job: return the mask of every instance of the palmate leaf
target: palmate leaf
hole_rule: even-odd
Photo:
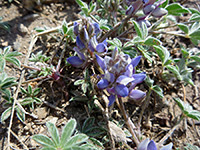
[[[83,143],[88,140],[88,136],[84,134],[78,134],[74,136],[69,139],[64,145],[64,147],[68,148],[69,146],[69,148],[74,146],[78,146],[78,145]]]
[[[50,132],[51,137],[53,140],[56,146],[58,146],[60,142],[60,140],[58,130],[55,125],[56,124],[50,123],[52,122],[47,122],[46,125],[48,129],[49,134]]]
[[[44,135],[40,134],[36,135],[35,135],[31,138],[34,140],[42,145],[42,146],[51,148],[55,148],[56,146],[54,142],[48,137]]]
[[[63,129],[60,141],[60,146],[64,146],[65,144],[69,139],[74,132],[75,129],[77,124],[75,119],[70,119]]]

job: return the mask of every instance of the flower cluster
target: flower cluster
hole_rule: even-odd
[[[146,139],[139,144],[137,150],[157,150],[157,148],[156,143],[152,140],[148,141],[150,140],[148,138]],[[172,145],[172,143],[168,143],[170,144],[164,146],[161,148],[159,149],[162,150],[172,150],[173,143]]]
[[[156,0],[127,0],[127,4],[129,5],[128,9],[126,10],[126,14],[128,15],[132,15],[136,13],[139,9],[142,9],[144,14],[144,16],[141,16],[137,18],[138,23],[141,24],[143,21],[147,26],[147,27],[151,25],[149,21],[147,20],[150,15],[152,15],[154,17],[161,17],[167,14],[167,10],[163,8],[158,7],[163,4],[166,0],[158,0],[156,3]]]
[[[97,38],[101,33],[101,30],[98,23],[91,23],[91,22],[87,20],[83,20],[81,25],[80,23],[74,22],[74,33],[76,36],[76,46],[73,50],[77,53],[78,56],[73,56],[68,58],[67,61],[72,65],[76,67],[82,67],[87,63],[89,59],[94,57],[93,52],[101,53],[103,52],[107,52],[107,44],[106,40],[101,43],[98,43]]]
[[[144,73],[135,74],[135,68],[138,64],[141,58],[141,56],[131,59],[129,55],[125,54],[122,52],[119,53],[117,48],[116,47],[114,51],[113,49],[112,55],[111,57],[107,56],[103,58],[97,55],[96,56],[97,63],[98,63],[101,68],[104,72],[104,75],[103,75],[101,80],[97,83],[97,87],[100,89],[106,89],[110,96],[108,97],[109,101],[109,106],[110,106],[115,102],[116,96],[121,97],[125,97],[130,96],[128,97],[136,101],[143,99],[146,95],[146,93],[140,90],[136,90],[134,89],[137,84],[142,82],[146,78],[146,74]]]

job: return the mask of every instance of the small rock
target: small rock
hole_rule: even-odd
[[[38,117],[38,119],[42,119],[46,117],[48,113],[46,107],[41,107],[39,108],[39,107],[34,110],[34,115],[35,113]]]
[[[8,46],[8,41],[4,42],[2,42],[1,45],[5,47]]]
[[[17,42],[14,42],[13,48],[15,51],[19,51],[21,47],[21,43],[16,41]]]
[[[28,28],[22,24],[21,23],[18,27],[18,29],[21,33],[25,34],[28,33]]]

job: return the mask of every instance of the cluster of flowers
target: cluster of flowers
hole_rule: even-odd
[[[117,48],[112,52],[112,56],[106,56],[103,58],[98,54],[103,53],[107,53],[108,47],[107,49],[107,44],[106,40],[101,43],[97,43],[97,38],[101,31],[98,24],[89,22],[83,23],[82,27],[79,23],[75,22],[74,25],[74,32],[76,36],[76,45],[78,45],[74,49],[78,56],[73,56],[68,58],[67,61],[71,64],[76,67],[83,67],[91,58],[96,60],[96,61],[103,71],[105,73],[101,75],[102,79],[97,83],[97,87],[102,90],[102,89],[106,89],[110,96],[108,97],[109,101],[109,107],[115,102],[116,97],[125,97],[129,96],[132,99],[137,101],[142,99],[145,97],[146,93],[140,90],[136,90],[134,89],[137,84],[142,82],[146,78],[146,74],[144,73],[135,74],[135,68],[139,62],[141,58],[141,56],[131,59],[129,55],[122,52],[119,53]]]
[[[153,140],[149,140],[148,138],[146,139],[139,144],[137,150],[157,150],[158,149],[155,142]],[[171,143],[170,143],[166,145],[159,149],[162,150],[172,150],[172,148],[173,144]]]
[[[101,33],[101,30],[98,23],[91,23],[91,22],[87,20],[83,20],[82,24],[80,24],[76,22],[74,22],[74,33],[76,36],[76,46],[78,46],[73,49],[77,54],[79,56],[73,56],[68,58],[67,61],[72,65],[76,67],[84,67],[87,62],[92,58],[95,57],[94,54],[94,52],[100,53],[107,52],[107,44],[106,40],[101,43],[98,43],[97,38]]]
[[[144,16],[141,16],[137,18],[137,21],[140,25],[143,21],[147,26],[148,28],[151,25],[149,21],[147,20],[150,15],[152,15],[154,17],[161,17],[167,14],[168,13],[166,9],[159,7],[159,6],[163,4],[166,0],[158,0],[156,3],[156,0],[126,0],[126,4],[129,6],[127,10],[126,9],[126,14],[129,15],[134,15],[138,10],[142,9],[144,14]]]

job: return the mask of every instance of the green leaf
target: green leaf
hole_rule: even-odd
[[[168,50],[164,47],[162,46],[158,46],[154,45],[153,47],[154,47],[157,53],[161,60],[163,65],[165,65],[165,64],[169,58],[170,54]]]
[[[44,148],[39,149],[41,150],[58,150],[56,148],[48,147],[44,147]]]
[[[4,59],[0,57],[0,72],[4,72],[3,71],[6,65],[6,63],[5,59]]]
[[[74,85],[78,86],[76,85],[80,85],[84,83],[86,81],[84,79],[80,79],[76,81],[75,80]]]
[[[144,43],[146,45],[152,46],[155,45],[160,45],[163,43],[161,41],[156,38],[152,37],[147,37],[147,38]]]
[[[15,51],[13,52],[11,52],[6,55],[6,57],[12,57],[21,56],[22,54],[22,53]]]
[[[3,51],[4,51],[3,55],[6,55],[10,52],[11,46],[6,46],[8,47],[5,47]]]
[[[169,0],[167,0],[160,6],[163,8],[164,8],[169,4]]]
[[[148,76],[146,76],[145,82],[147,85],[147,86],[151,88],[152,87],[153,87],[154,80],[150,79],[150,77]]]
[[[200,57],[198,56],[190,56],[191,59],[199,63],[200,63]]]
[[[198,30],[194,32],[188,35],[190,36],[190,37],[197,40],[200,40],[200,30]]]
[[[73,133],[75,129],[77,124],[75,119],[70,119],[65,126],[62,132],[60,143],[60,146],[62,146],[62,148],[69,139]]]
[[[12,107],[10,107],[6,109],[1,115],[1,121],[0,122],[2,123],[4,121],[11,115]]]
[[[30,97],[23,99],[20,103],[22,106],[32,104],[34,101],[34,99]]]
[[[76,97],[72,97],[69,101],[79,101],[83,102],[84,101],[88,101],[89,100],[87,96],[74,96]]]
[[[77,4],[81,7],[83,7],[88,8],[87,4],[81,0],[75,0]]]
[[[94,11],[96,7],[96,3],[92,4],[89,10],[89,14],[93,12]],[[92,1],[91,0],[91,2],[92,2]]]
[[[51,123],[52,122],[47,122],[46,125],[48,129],[49,134],[50,132],[51,137],[53,140],[56,146],[58,146],[60,142],[58,129],[56,128],[55,124]]]
[[[16,58],[14,57],[6,57],[5,60],[9,62],[14,64],[15,65],[19,67],[21,66],[21,62]]]
[[[191,34],[199,30],[200,28],[200,23],[199,22],[195,22],[195,24],[194,22],[190,28],[189,34]]]
[[[16,107],[16,112],[18,119],[22,122],[26,121],[25,120],[25,114],[23,110],[22,110],[18,107]]]
[[[200,21],[200,14],[195,13],[194,15],[193,13],[189,20],[190,21]]]
[[[69,139],[69,141],[67,141],[64,145],[64,147],[68,148],[66,147],[78,146],[78,145],[83,143],[87,141],[88,140],[88,136],[84,134],[78,134],[74,136]]]
[[[93,117],[89,117],[91,118],[87,118],[84,122],[82,126],[82,132],[86,133],[83,131],[85,131],[89,128],[92,128],[94,125],[95,118]]]
[[[83,7],[81,8],[85,15],[88,16],[88,8]]]
[[[182,23],[179,23],[178,26],[181,30],[187,34],[189,33],[189,30],[188,26]]]
[[[28,94],[30,94],[31,96],[32,92],[32,86],[30,85],[28,85],[28,89],[26,90],[28,90]]]
[[[173,3],[169,5],[166,7],[166,11],[167,10],[169,15],[172,15],[179,16],[184,13],[189,13],[189,10],[186,8],[182,6],[178,3]]]
[[[34,96],[38,95],[41,89],[40,88],[36,88],[33,92],[33,96]]]
[[[45,31],[45,28],[37,27],[36,27],[33,29],[37,32],[41,32]]]
[[[188,8],[191,13],[194,14],[196,13],[200,15],[200,11],[194,8]]]
[[[13,77],[8,77],[2,81],[0,79],[0,88],[3,89],[8,88],[12,86],[17,84],[17,82],[13,81],[16,79]]]
[[[84,94],[85,93],[87,92],[88,84],[88,83],[83,83],[81,86],[81,88]]]
[[[40,134],[36,135],[35,135],[31,138],[34,140],[42,145],[42,146],[47,147],[53,148],[56,147],[55,143],[48,137],[44,135]]]
[[[68,26],[65,20],[64,20],[62,24],[63,35],[64,33],[65,35],[68,31]]]
[[[146,37],[148,36],[148,30],[146,25],[143,21],[142,23],[142,29],[141,27],[142,34],[142,38],[143,40],[147,38]]]
[[[178,66],[167,65],[166,68],[173,73],[178,80],[182,80],[182,77],[179,72],[178,67]]]
[[[152,90],[162,98],[164,97],[163,92],[163,90],[157,85],[156,85],[152,87]]]
[[[24,88],[20,87],[22,93],[24,94],[28,94],[28,93]]]
[[[141,29],[139,25],[136,21],[133,21],[134,27],[137,34],[141,39],[143,38],[143,34]]]

